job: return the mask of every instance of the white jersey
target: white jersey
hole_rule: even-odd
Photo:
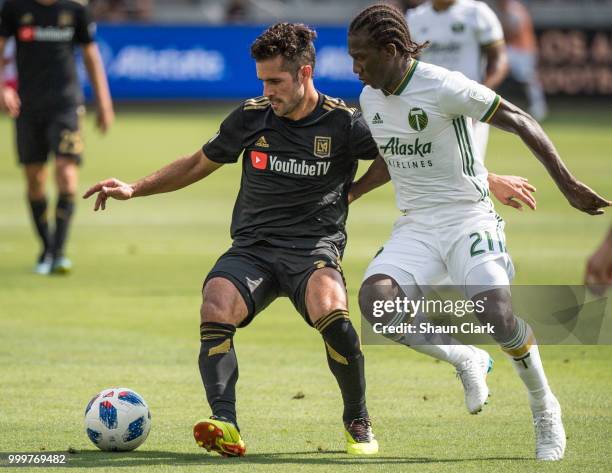
[[[363,114],[388,168],[395,189],[397,205],[401,211],[434,208],[440,204],[484,202],[490,205],[486,168],[476,159],[471,126],[468,119],[488,121],[498,108],[501,99],[495,92],[481,84],[468,79],[463,74],[412,59],[410,67],[396,90],[391,93],[366,86],[360,95],[360,103]]]
[[[502,27],[497,17],[488,5],[480,1],[470,0],[457,0],[450,7],[442,11],[435,11],[430,0],[416,8],[408,11],[407,20],[412,39],[419,44],[430,40],[430,45],[421,52],[420,59],[425,62],[441,66],[453,71],[459,71],[469,78],[481,82],[483,78],[483,59],[481,53],[481,47],[502,41],[504,37]]]

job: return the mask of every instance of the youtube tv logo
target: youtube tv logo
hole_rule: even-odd
[[[261,152],[255,151],[251,151],[251,158],[252,166],[257,169],[264,170],[267,168],[268,160],[268,154]]]
[[[30,26],[27,26],[19,28],[18,33],[18,39],[23,42],[30,42],[34,40],[34,28]]]

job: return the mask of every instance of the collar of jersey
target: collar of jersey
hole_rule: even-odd
[[[385,96],[394,95],[399,95],[403,92],[410,81],[416,69],[417,65],[419,61],[413,58],[411,63],[399,84],[396,87],[392,92],[382,89]]]

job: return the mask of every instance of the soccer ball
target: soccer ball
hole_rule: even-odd
[[[142,397],[132,390],[125,388],[110,388],[102,391],[90,400],[85,411],[85,430],[90,440],[100,449],[104,451],[128,451],[133,450],[145,442],[151,427],[151,416],[148,406]]]

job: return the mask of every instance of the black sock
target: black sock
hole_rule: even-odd
[[[368,417],[365,393],[366,385],[364,371],[364,358],[360,346],[359,338],[348,316],[348,312],[344,310],[336,310],[316,321],[314,326],[322,334],[326,347],[328,364],[339,385],[344,403],[343,422],[348,423],[357,418]]]
[[[63,255],[64,247],[67,237],[70,223],[74,209],[74,194],[60,194],[58,200],[56,208],[56,225],[52,252],[54,257],[59,257]]]
[[[201,345],[199,357],[199,367],[208,402],[214,416],[223,417],[234,423],[238,427],[236,417],[236,401],[235,388],[238,378],[238,365],[233,343],[233,339],[236,329],[233,325],[211,322],[205,322],[200,325]]]
[[[50,239],[47,216],[47,200],[44,196],[41,200],[29,200],[30,207],[33,220],[37,233],[42,243],[43,248],[43,252],[42,256],[50,250]]]

